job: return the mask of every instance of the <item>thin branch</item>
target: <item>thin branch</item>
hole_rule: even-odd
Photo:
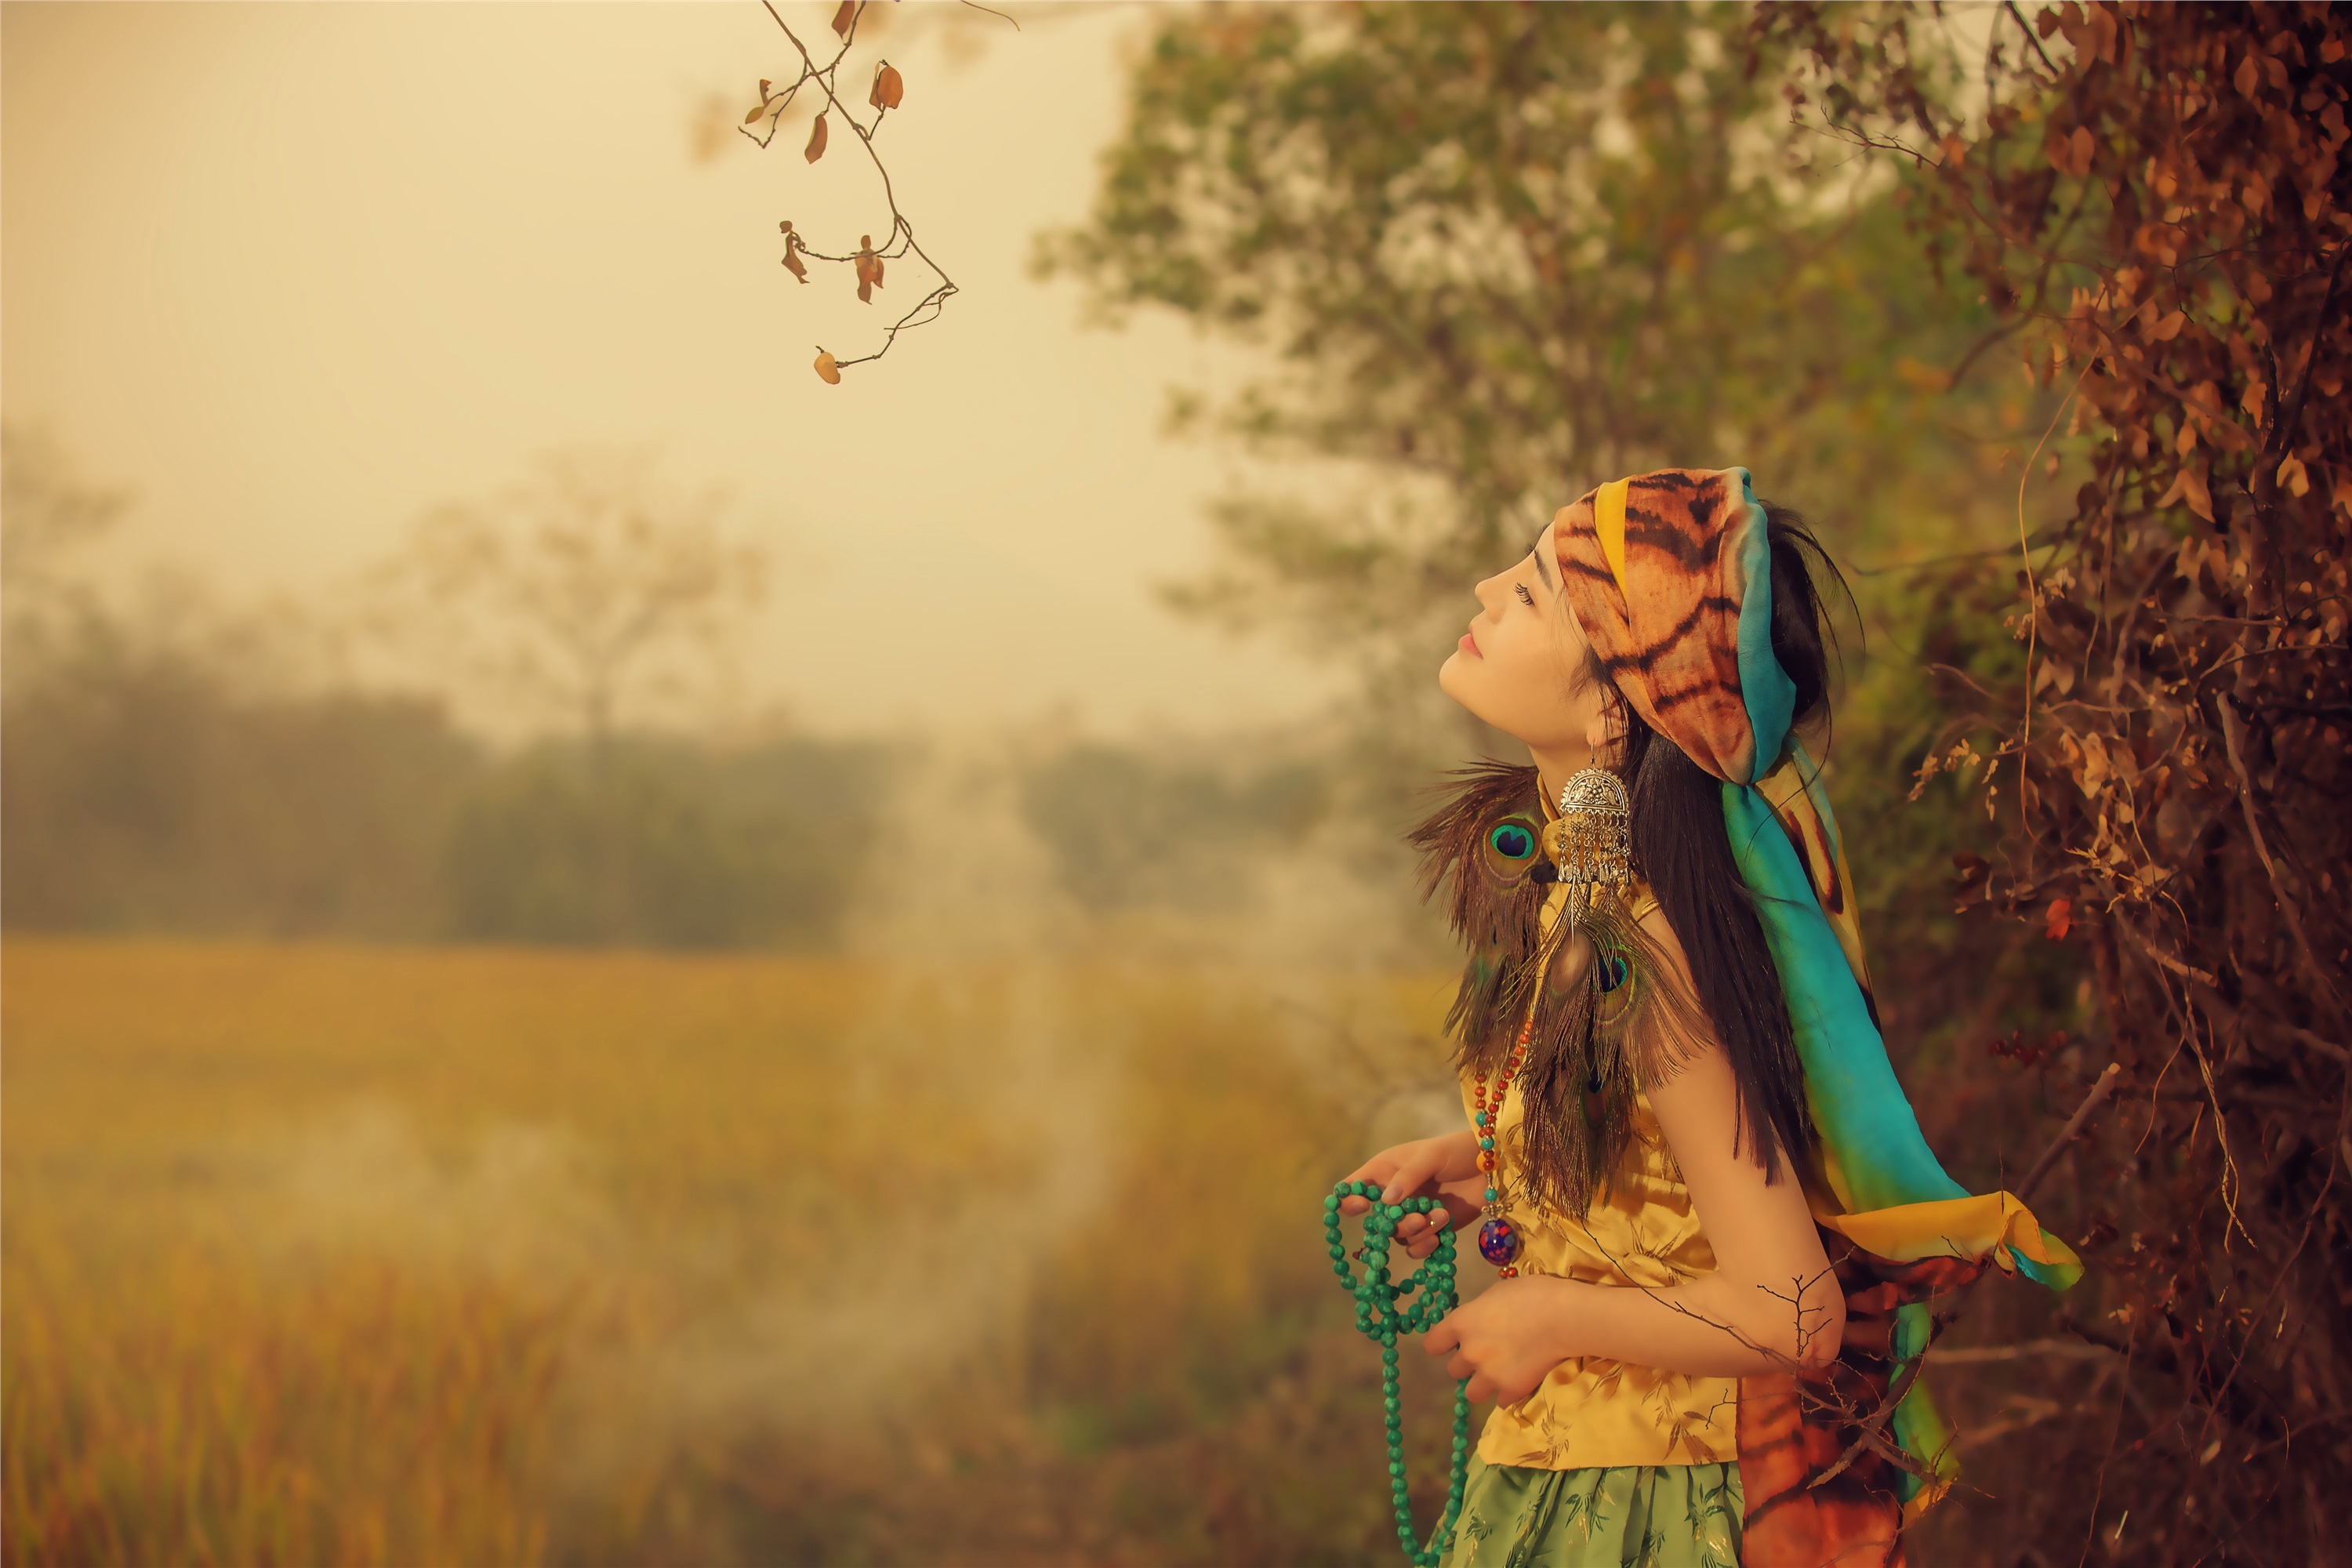
[[[2100,1074],[2095,1084],[2050,1145],[2043,1151],[2012,1191],[2021,1203],[2025,1203],[2053,1164],[2082,1131],[2092,1115],[2112,1092],[2120,1079],[2121,1065],[2111,1062]]]
[[[2297,902],[2290,897],[2263,833],[2254,799],[2254,786],[2242,755],[2240,734],[2242,726],[2231,700],[2225,693],[2217,702],[2226,754],[2241,785],[2240,801],[2254,849],[2269,879],[2281,910],[2315,981],[2335,1005],[2340,1022],[2344,1002],[2326,967],[2321,963],[2306,932]]]
[[[2014,20],[2023,35],[2053,79],[2057,78],[2060,73],[2045,51],[2038,36],[2019,9],[2014,0],[2004,0],[2004,8]]]
[[[2054,1339],[2042,1339],[2002,1345],[1945,1348],[1932,1345],[1924,1354],[1940,1366],[1991,1363],[2043,1359],[2072,1360],[2108,1360],[2119,1352],[2105,1345]]]

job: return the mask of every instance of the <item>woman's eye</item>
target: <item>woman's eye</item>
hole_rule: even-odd
[[[1532,609],[1536,605],[1530,589],[1523,583],[1515,584],[1515,591],[1523,603]]]

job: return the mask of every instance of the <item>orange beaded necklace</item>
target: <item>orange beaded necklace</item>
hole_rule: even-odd
[[[1517,1276],[1516,1259],[1522,1247],[1516,1227],[1504,1216],[1497,1131],[1500,1113],[1515,1077],[1525,1063],[1535,1022],[1532,1007],[1510,1054],[1494,1083],[1491,1102],[1486,1075],[1480,1072],[1475,1079],[1473,1122],[1480,1142],[1478,1167],[1486,1178],[1478,1246],[1482,1257],[1497,1266],[1500,1278]]]

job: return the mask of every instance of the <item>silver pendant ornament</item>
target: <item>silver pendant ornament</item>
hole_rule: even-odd
[[[1625,785],[1613,772],[1589,766],[1571,776],[1560,789],[1558,818],[1546,826],[1544,841],[1567,895],[1563,923],[1581,929],[1604,889],[1623,900],[1631,884],[1630,803]]]

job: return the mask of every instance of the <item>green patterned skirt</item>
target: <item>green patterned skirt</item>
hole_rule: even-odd
[[[1464,1504],[1441,1568],[1738,1568],[1744,1507],[1738,1464],[1549,1470],[1486,1464],[1473,1457],[1467,1475]]]

